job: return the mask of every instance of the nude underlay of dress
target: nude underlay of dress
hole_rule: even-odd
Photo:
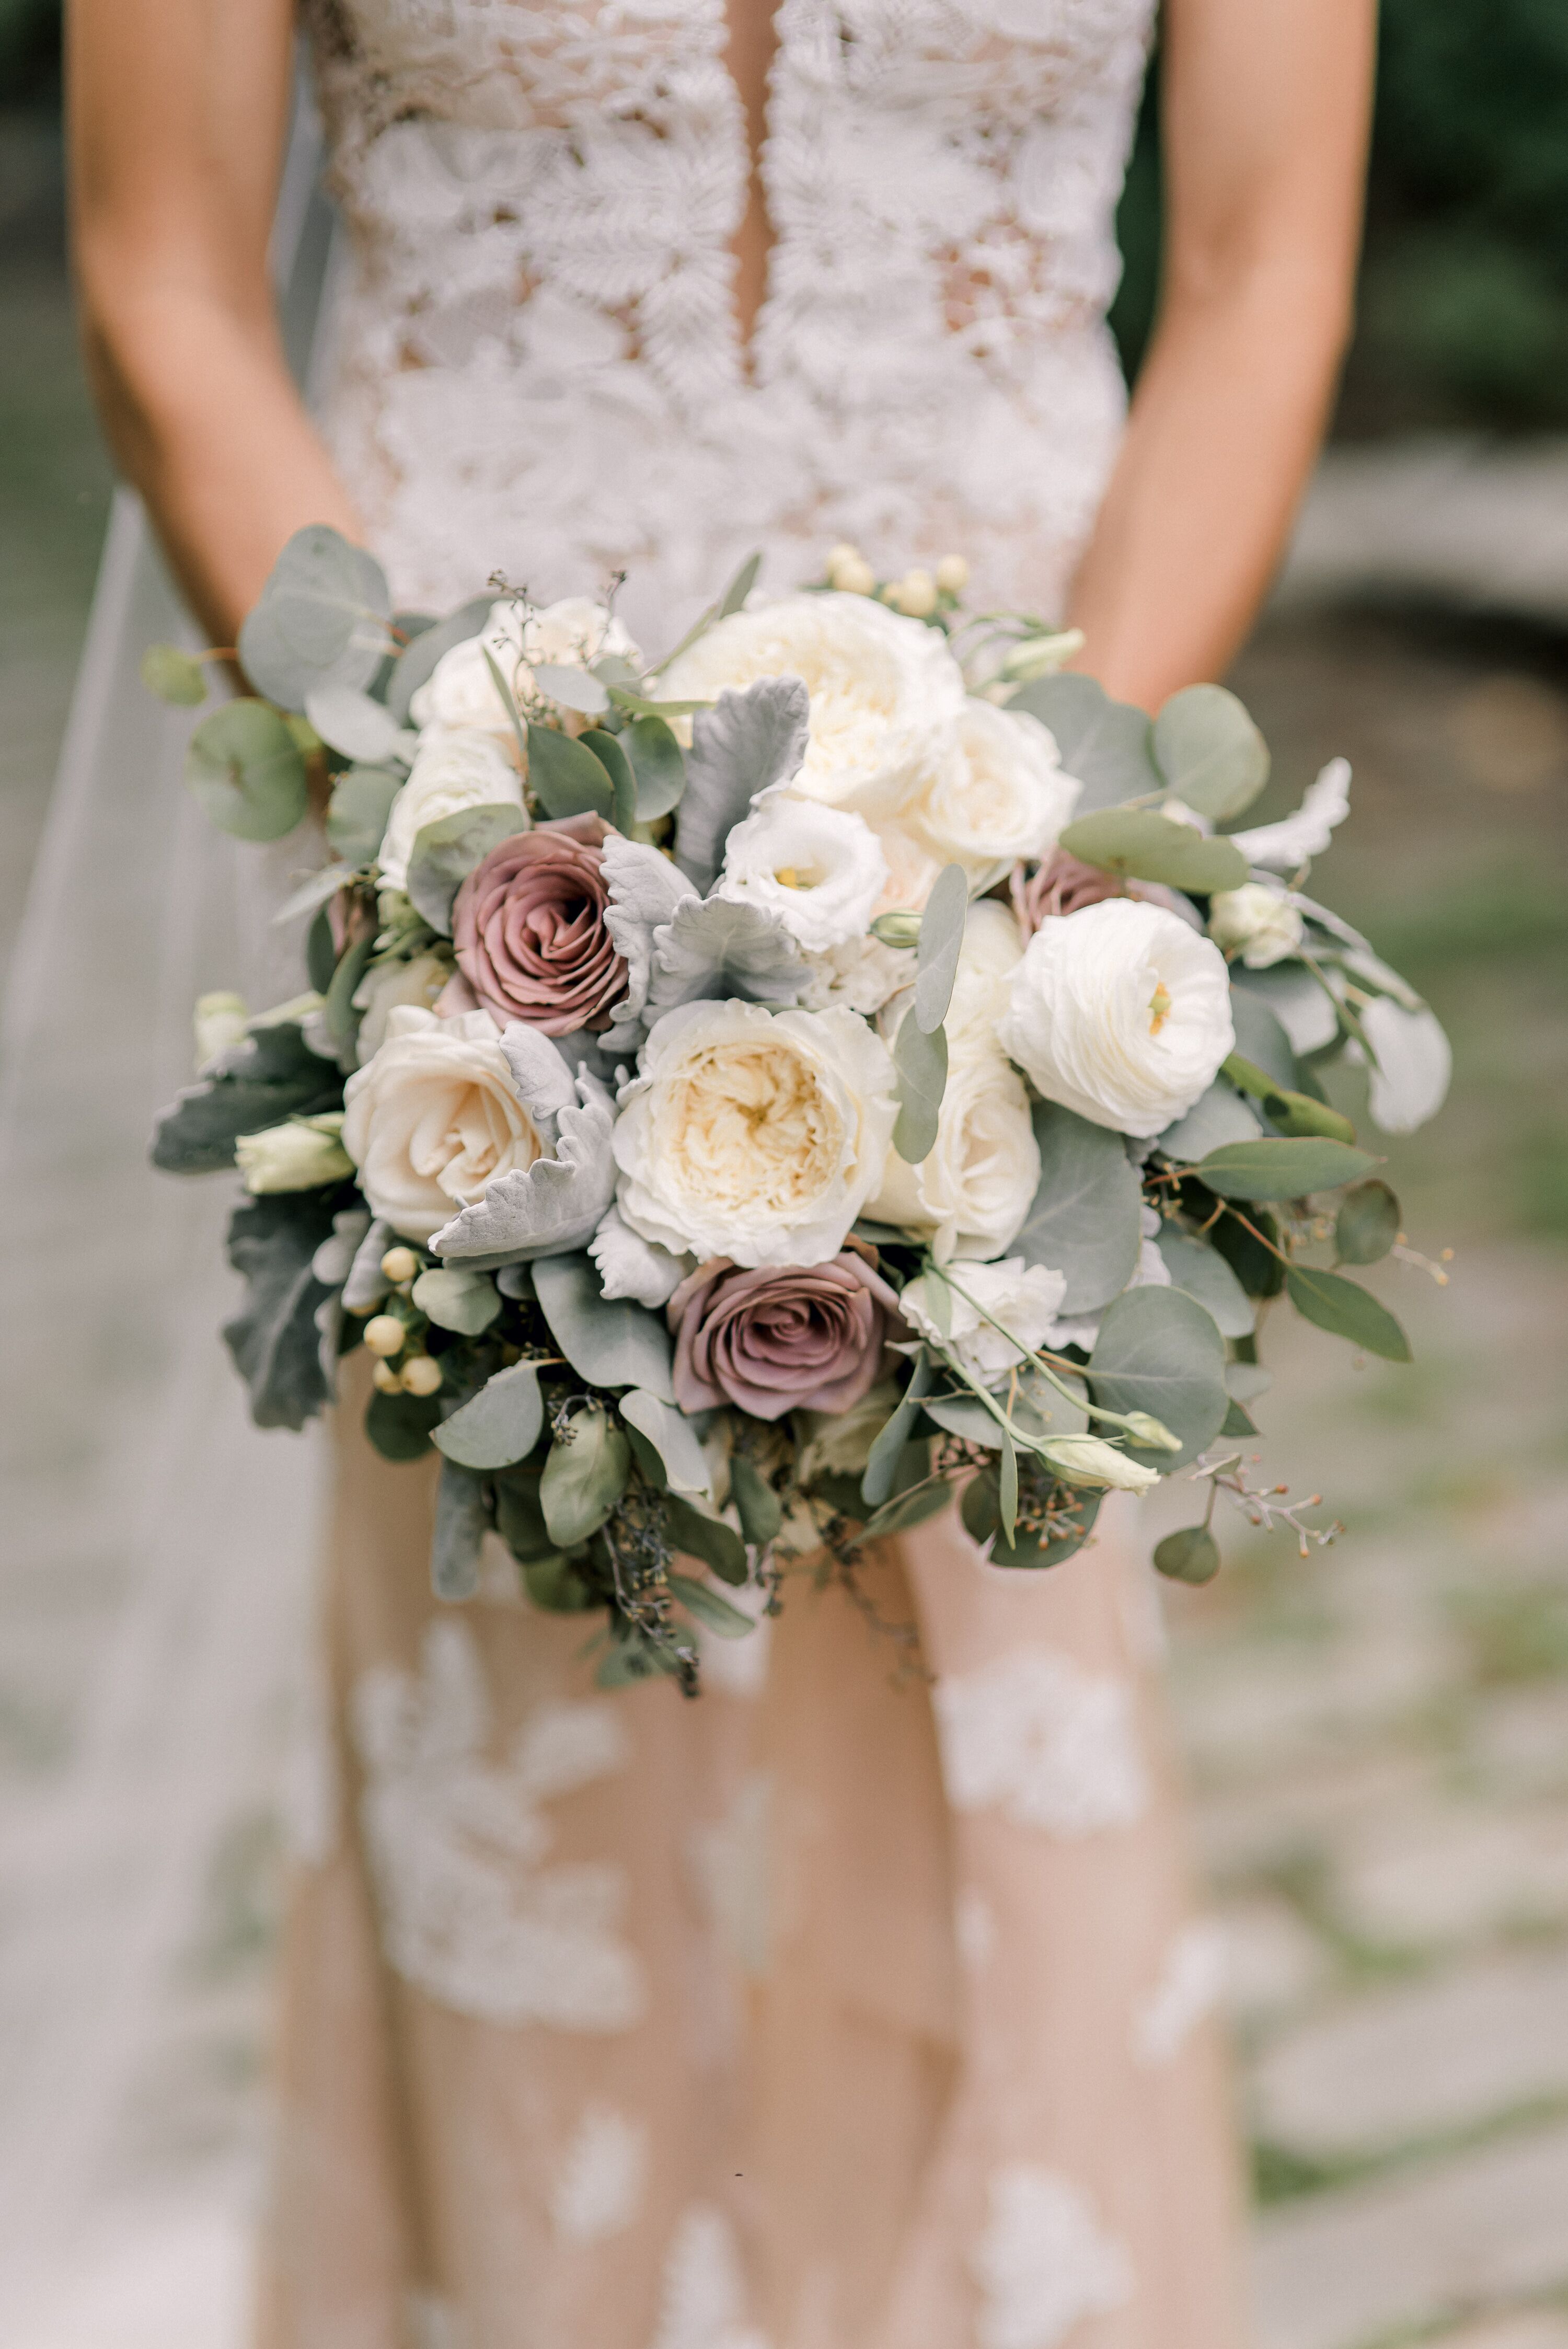
[[[918,1621],[923,1674],[897,1679],[897,1649],[840,1595],[801,1588],[747,1640],[707,1643],[706,1695],[594,1690],[581,1621],[530,1610],[500,1554],[480,1601],[442,1608],[428,1589],[431,1475],[371,1454],[351,1395],[341,1416],[319,1741],[286,1950],[278,2159],[261,2322],[268,2349],[1237,2349],[1236,2184],[1213,2006],[1221,1951],[1191,1910],[1180,1805],[1159,1699],[1159,1606],[1114,1506],[1095,1546],[1045,1577],[990,1568],[947,1516],[882,1554],[865,1586],[888,1619]],[[745,206],[748,152],[717,0],[309,0],[308,18],[350,252],[333,299],[325,413],[330,441],[404,604],[454,604],[497,567],[546,598],[630,574],[622,608],[648,648],[661,648],[752,546],[779,587],[816,572],[829,542],[855,539],[886,569],[961,550],[983,600],[1057,611],[1114,456],[1122,396],[1102,316],[1117,275],[1111,225],[1148,36],[1146,0],[783,0],[762,163],[772,244],[766,296],[748,346],[735,329],[730,246]]]

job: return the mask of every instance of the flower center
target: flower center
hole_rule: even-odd
[[[1150,1035],[1155,1038],[1159,1035],[1172,1008],[1173,999],[1162,981],[1157,983],[1150,1005]]]
[[[820,876],[817,871],[790,865],[775,868],[774,879],[781,885],[795,891],[809,890],[819,885]]]

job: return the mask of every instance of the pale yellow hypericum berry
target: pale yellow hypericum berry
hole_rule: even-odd
[[[391,1358],[402,1350],[406,1337],[405,1324],[399,1318],[389,1314],[378,1314],[366,1325],[365,1343],[372,1353],[382,1358]]]
[[[874,571],[857,548],[847,543],[841,543],[830,551],[825,570],[830,585],[840,592],[870,595],[874,590],[876,582]]]
[[[401,1244],[387,1249],[381,1259],[380,1269],[385,1278],[397,1286],[414,1280],[419,1269],[418,1259],[411,1249]]]
[[[406,1391],[418,1397],[428,1397],[438,1392],[442,1383],[443,1373],[439,1362],[430,1356],[422,1354],[411,1358],[404,1366],[400,1374],[402,1385]]]
[[[372,1368],[372,1383],[382,1393],[394,1394],[403,1391],[403,1374],[385,1360],[377,1360]]]
[[[906,616],[923,619],[934,611],[938,598],[936,584],[931,573],[916,567],[884,590],[884,599]]]
[[[934,577],[936,587],[944,594],[956,595],[962,593],[969,579],[969,566],[965,558],[955,554],[942,557],[935,567]]]

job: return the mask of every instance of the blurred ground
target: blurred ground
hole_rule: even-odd
[[[1568,2349],[1568,1454],[1559,1402],[1568,1367],[1568,640],[1544,625],[1413,603],[1421,566],[1355,558],[1356,522],[1389,470],[1315,518],[1315,564],[1298,596],[1262,626],[1235,678],[1276,750],[1270,806],[1291,804],[1323,759],[1343,750],[1356,764],[1355,815],[1315,879],[1431,998],[1454,1035],[1460,1072],[1451,1103],[1428,1131],[1389,1152],[1414,1244],[1458,1251],[1446,1290],[1408,1264],[1373,1276],[1416,1339],[1415,1369],[1363,1364],[1297,1321],[1268,1332],[1279,1381],[1261,1406],[1269,1475],[1324,1494],[1347,1536],[1307,1562],[1235,1523],[1224,1577],[1206,1594],[1171,1593],[1174,1677],[1216,1906],[1226,1923],[1258,2187],[1263,2349]],[[77,373],[58,247],[57,165],[48,132],[0,123],[0,933],[13,931],[71,683],[110,480]],[[186,1961],[186,2025],[150,2087],[127,2157],[175,2219],[93,2284],[114,2321],[82,2302],[77,2335],[172,2349],[230,2349],[218,2329],[237,2287],[229,2245],[201,2233],[210,2180],[245,2174],[261,2130],[260,2068],[276,1887],[273,1836],[263,1813],[237,1821],[212,1872],[206,1921]],[[14,1642],[0,1651],[0,1791],[53,1765],[73,1724],[41,1713]],[[1470,487],[1476,536],[1517,537],[1515,505]],[[176,2344],[157,2328],[175,2274],[190,2320]],[[1404,603],[1357,601],[1357,577],[1398,586]],[[1538,477],[1549,497],[1562,461],[1548,451]]]

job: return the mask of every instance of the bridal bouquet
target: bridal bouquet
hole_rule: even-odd
[[[484,1536],[499,1534],[539,1606],[604,1614],[603,1682],[665,1671],[694,1685],[696,1624],[723,1637],[751,1628],[721,1586],[775,1588],[790,1560],[839,1561],[950,1502],[997,1565],[1047,1568],[1084,1543],[1107,1489],[1141,1490],[1186,1464],[1266,1512],[1222,1446],[1252,1433],[1260,1316],[1276,1298],[1363,1350],[1407,1360],[1400,1325],[1351,1273],[1396,1245],[1399,1207],[1320,1080],[1336,1059],[1366,1063],[1374,1121],[1404,1131],[1441,1100],[1449,1054],[1434,1017],[1367,943],[1300,885],[1347,806],[1348,769],[1336,761],[1285,822],[1229,832],[1267,780],[1268,752],[1240,702],[1212,685],[1178,692],[1151,720],[1059,665],[1077,644],[1020,616],[965,614],[961,562],[881,584],[854,548],[836,548],[818,586],[759,603],[753,562],[672,655],[650,664],[605,600],[535,604],[501,586],[443,619],[393,612],[380,567],[329,529],[293,539],[240,637],[255,697],[227,701],[195,728],[188,780],[215,822],[247,840],[275,840],[306,822],[315,780],[331,854],[280,916],[307,921],[308,992],[258,1014],[227,995],[198,1006],[199,1080],[160,1121],[152,1155],[171,1171],[240,1170],[229,1247],[248,1295],[224,1333],[261,1424],[296,1427],[335,1397],[340,1358],[362,1344],[373,1361],[367,1436],[392,1461],[441,1454],[432,1573],[445,1598],[477,1590]],[[1219,1563],[1209,1519],[1161,1542],[1155,1563],[1196,1582]],[[157,647],[148,680],[174,700],[204,697],[196,659]]]

